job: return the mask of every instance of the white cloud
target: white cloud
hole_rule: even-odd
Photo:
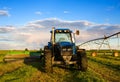
[[[0,33],[7,33],[12,31],[15,30],[15,27],[9,26],[2,26],[4,27],[0,27]]]
[[[45,27],[39,24],[31,23],[29,23],[25,26],[30,27],[39,28],[43,28]]]
[[[35,13],[35,14],[40,15],[42,15],[42,12],[38,11],[36,12]]]
[[[120,28],[120,25],[101,24],[97,24],[87,21],[80,21],[82,20],[72,21],[62,20],[55,18],[49,18],[51,19],[47,19],[32,21],[28,23],[24,26],[21,28],[16,28],[13,26],[0,26],[0,46],[4,46],[3,48],[1,47],[1,49],[26,49],[24,48],[33,49],[40,49],[38,48],[45,46],[43,45],[47,45],[47,42],[50,41],[50,31],[53,26],[57,28],[59,27],[64,28],[68,28],[74,31],[76,29],[80,30],[80,34],[81,35],[77,36],[77,42],[84,42],[92,39],[99,38],[104,36],[104,34],[112,34],[118,32]]]
[[[65,14],[68,14],[70,12],[68,11],[64,11]]]
[[[48,18],[50,19],[38,20],[30,22],[30,24],[39,25],[46,28],[55,27],[60,27],[73,28],[80,28],[78,29],[82,28],[81,29],[92,25],[92,23],[87,21],[68,21],[55,18]]]
[[[10,16],[9,12],[5,10],[0,10],[0,16]]]
[[[8,10],[13,9],[8,7],[3,7],[3,9]]]

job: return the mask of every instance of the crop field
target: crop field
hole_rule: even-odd
[[[88,62],[88,70],[86,72],[82,72],[78,70],[71,69],[67,69],[56,66],[54,66],[53,71],[54,69],[53,73],[46,73],[44,72],[43,59],[38,59],[35,61],[27,61],[26,63],[25,59],[20,59],[15,61],[9,62],[4,62],[3,60],[5,56],[9,55],[24,54],[29,56],[30,55],[40,55],[40,52],[38,51],[26,51],[18,50],[14,51],[6,50],[1,50],[0,53],[0,82],[120,82],[120,51],[119,54],[117,57],[115,57],[110,54],[106,54],[108,55],[103,54],[99,54],[93,57],[92,55],[91,57],[91,51],[89,51],[87,52]],[[103,50],[102,52],[104,52]]]

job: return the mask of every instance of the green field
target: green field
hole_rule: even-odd
[[[91,51],[89,51],[87,52],[88,60],[88,70],[86,72],[82,72],[78,70],[73,70],[61,68],[56,66],[52,69],[54,69],[54,72],[52,74],[48,73],[45,73],[44,70],[42,58],[40,61],[32,62],[25,62],[24,59],[6,63],[4,62],[3,61],[4,56],[9,55],[7,54],[13,55],[20,54],[35,55],[33,54],[39,55],[40,52],[38,51],[27,51],[27,52],[20,50],[13,51],[5,50],[1,50],[0,53],[0,82],[120,82],[120,53],[118,57],[114,57],[110,55],[103,55],[105,54],[98,55],[94,57],[91,56]]]

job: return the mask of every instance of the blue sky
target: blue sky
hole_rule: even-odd
[[[48,39],[49,34],[45,34],[44,31],[49,32],[52,26],[59,27],[67,27],[73,30],[75,29],[79,29],[84,34],[80,36],[81,40],[79,41],[85,41],[96,38],[101,37],[105,34],[115,33],[120,31],[120,0],[0,0],[0,42],[1,40],[0,46],[4,46],[4,48],[0,48],[1,49],[15,49],[15,48],[19,49],[18,46],[22,49],[28,47],[32,49],[36,46],[38,48],[43,45],[47,43],[44,42],[50,39]],[[40,37],[41,35],[46,37]],[[93,36],[92,34],[94,33],[94,37],[91,36]],[[22,46],[21,42],[23,42]],[[12,37],[12,38],[9,37],[13,36]]]
[[[0,9],[8,11],[8,12],[10,16],[8,17],[2,17],[0,18],[2,21],[1,20],[0,25],[11,24],[24,24],[28,22],[28,21],[35,20],[43,19],[48,18],[59,18],[65,20],[86,20],[97,23],[102,23],[119,24],[120,22],[120,0],[0,0]]]

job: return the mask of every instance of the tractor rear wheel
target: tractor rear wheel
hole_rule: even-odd
[[[85,50],[84,49],[82,50],[78,50],[77,55],[77,59],[78,69],[80,69],[82,71],[86,71],[88,66],[87,56]]]
[[[47,46],[45,46],[44,51],[44,58],[45,68],[45,72],[48,72],[49,73],[53,71],[52,62],[52,55],[51,50],[49,50]]]

